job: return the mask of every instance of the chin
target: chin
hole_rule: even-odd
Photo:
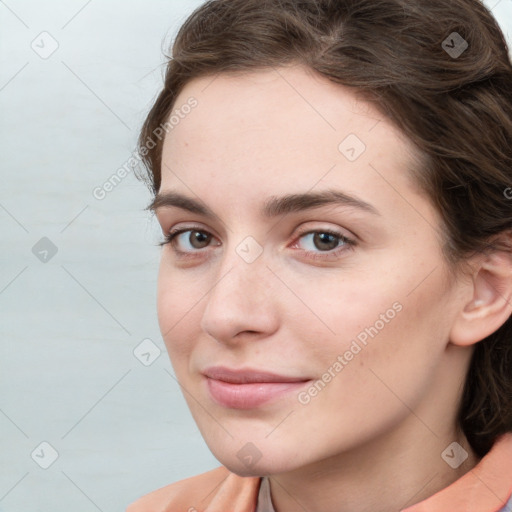
[[[260,458],[251,462],[249,459],[245,460],[242,452],[239,459],[238,454],[220,457],[214,454],[219,462],[230,471],[242,477],[261,477],[290,471],[296,469],[300,464],[293,455],[282,454],[277,458],[274,453],[272,457],[266,456],[262,452]]]

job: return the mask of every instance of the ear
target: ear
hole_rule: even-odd
[[[462,307],[457,316],[450,332],[450,343],[461,346],[468,346],[484,339],[503,325],[512,313],[512,252],[502,250],[479,256],[476,264],[465,300],[462,301]],[[470,301],[466,300],[469,295]]]

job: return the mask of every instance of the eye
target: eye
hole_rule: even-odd
[[[169,244],[172,246],[174,251],[179,254],[186,254],[203,249],[208,246],[213,237],[211,234],[197,227],[188,228],[184,228],[173,230],[168,234],[165,235],[163,241],[158,244],[162,246]],[[183,244],[184,249],[177,248],[176,246]]]
[[[298,246],[298,241],[305,239],[307,248],[303,251],[308,258],[317,259],[337,259],[340,253],[349,249],[356,245],[355,240],[349,238],[339,232],[329,229],[318,229],[308,231],[301,233],[292,245],[292,249]],[[174,252],[180,257],[191,257],[200,256],[209,245],[214,238],[210,233],[196,226],[176,229],[165,235],[163,241],[158,244],[162,246],[170,244]]]
[[[307,256],[316,259],[337,259],[341,252],[351,249],[356,245],[355,240],[349,238],[337,231],[329,229],[317,229],[308,231],[299,235],[298,241],[304,239],[306,248],[305,252]],[[298,243],[297,241],[293,246],[295,247]]]

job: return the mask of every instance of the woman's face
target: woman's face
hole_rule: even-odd
[[[408,176],[413,163],[412,148],[405,139],[368,104],[357,100],[352,90],[315,76],[300,66],[236,76],[222,75],[192,80],[178,96],[174,111],[195,97],[198,105],[180,117],[164,141],[160,196],[172,192],[188,198],[188,204],[169,196],[158,201],[156,212],[164,234],[177,229],[184,231],[163,247],[158,280],[158,314],[160,329],[184,395],[204,439],[218,460],[232,471],[242,475],[280,473],[367,445],[385,434],[402,429],[433,427],[448,420],[439,417],[438,391],[458,372],[444,364],[450,349],[449,332],[456,313],[456,289],[449,280],[440,245],[440,218],[426,197],[417,192]],[[279,378],[260,378],[267,383],[226,384],[203,374],[217,365],[230,369],[268,372],[297,381],[276,383]],[[194,202],[205,210],[186,208]]]

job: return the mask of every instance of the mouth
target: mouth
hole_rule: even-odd
[[[313,381],[309,378],[286,376],[260,370],[246,369],[234,370],[223,367],[211,367],[203,372],[210,397],[218,404],[228,408],[241,409],[252,409],[283,397]]]

